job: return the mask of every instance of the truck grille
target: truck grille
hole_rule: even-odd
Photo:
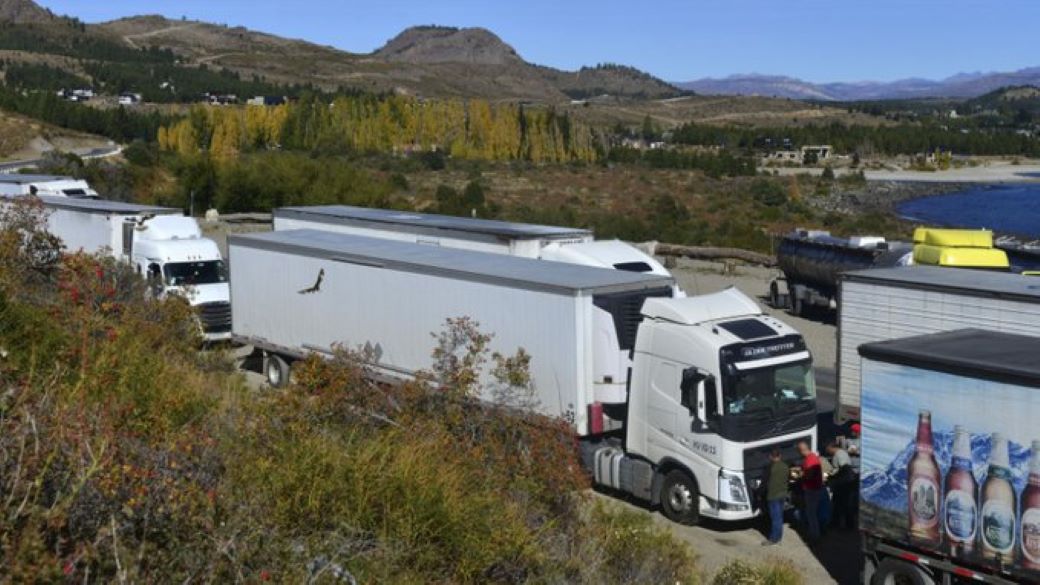
[[[200,318],[205,333],[223,333],[231,331],[231,307],[229,302],[212,302],[198,305],[197,308]]]
[[[812,442],[809,435],[788,441],[744,450],[744,473],[747,481],[758,479],[764,482],[766,478],[770,461],[770,454],[774,448],[780,449],[782,460],[790,465],[800,464],[801,458],[797,449],[797,443],[803,440]]]

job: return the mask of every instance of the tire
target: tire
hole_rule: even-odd
[[[667,474],[661,485],[660,502],[662,512],[668,519],[680,524],[692,526],[699,522],[699,491],[696,483],[686,472],[679,470],[673,470]]]
[[[290,376],[290,365],[285,359],[278,355],[273,353],[268,353],[266,357],[265,370],[265,375],[269,385],[273,388],[283,388],[288,384]]]
[[[769,294],[770,304],[773,308],[780,308],[780,298],[779,287],[778,282],[774,281],[770,283],[770,290]]]
[[[796,294],[792,294],[790,299],[791,309],[791,313],[796,316],[803,317],[805,313],[806,309],[805,304],[803,299]]]
[[[892,557],[884,559],[879,563],[870,580],[870,585],[934,585],[933,579],[918,566]]]

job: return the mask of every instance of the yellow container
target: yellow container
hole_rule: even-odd
[[[951,247],[922,244],[915,244],[913,254],[914,264],[954,267],[973,268],[1008,269],[1010,264],[1006,254],[1003,250],[993,248],[971,247]]]
[[[993,232],[988,230],[942,229],[936,228],[917,228],[914,232],[914,243],[932,246],[945,247],[993,248]]]

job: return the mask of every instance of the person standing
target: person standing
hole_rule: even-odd
[[[823,476],[820,458],[811,448],[808,442],[801,440],[798,444],[799,453],[803,458],[802,466],[801,485],[803,493],[806,518],[808,526],[810,544],[815,544],[819,539],[821,534],[819,513],[820,503],[824,489]]]
[[[771,523],[768,538],[764,545],[772,545],[779,544],[782,538],[784,514],[784,508],[788,494],[788,482],[790,475],[790,467],[782,461],[780,450],[774,448],[770,455],[770,464],[768,470],[767,490],[766,497],[768,510]]]
[[[856,473],[848,452],[841,448],[837,441],[833,441],[826,446],[826,453],[830,458],[833,471],[829,476],[828,483],[833,495],[832,504],[831,523],[836,529],[842,525],[847,528],[854,528],[855,515],[853,493],[857,488]]]

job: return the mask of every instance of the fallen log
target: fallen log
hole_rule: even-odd
[[[684,257],[703,260],[739,260],[751,264],[769,267],[776,266],[776,260],[774,256],[736,248],[689,246],[655,242],[647,242],[636,245],[651,255]]]

